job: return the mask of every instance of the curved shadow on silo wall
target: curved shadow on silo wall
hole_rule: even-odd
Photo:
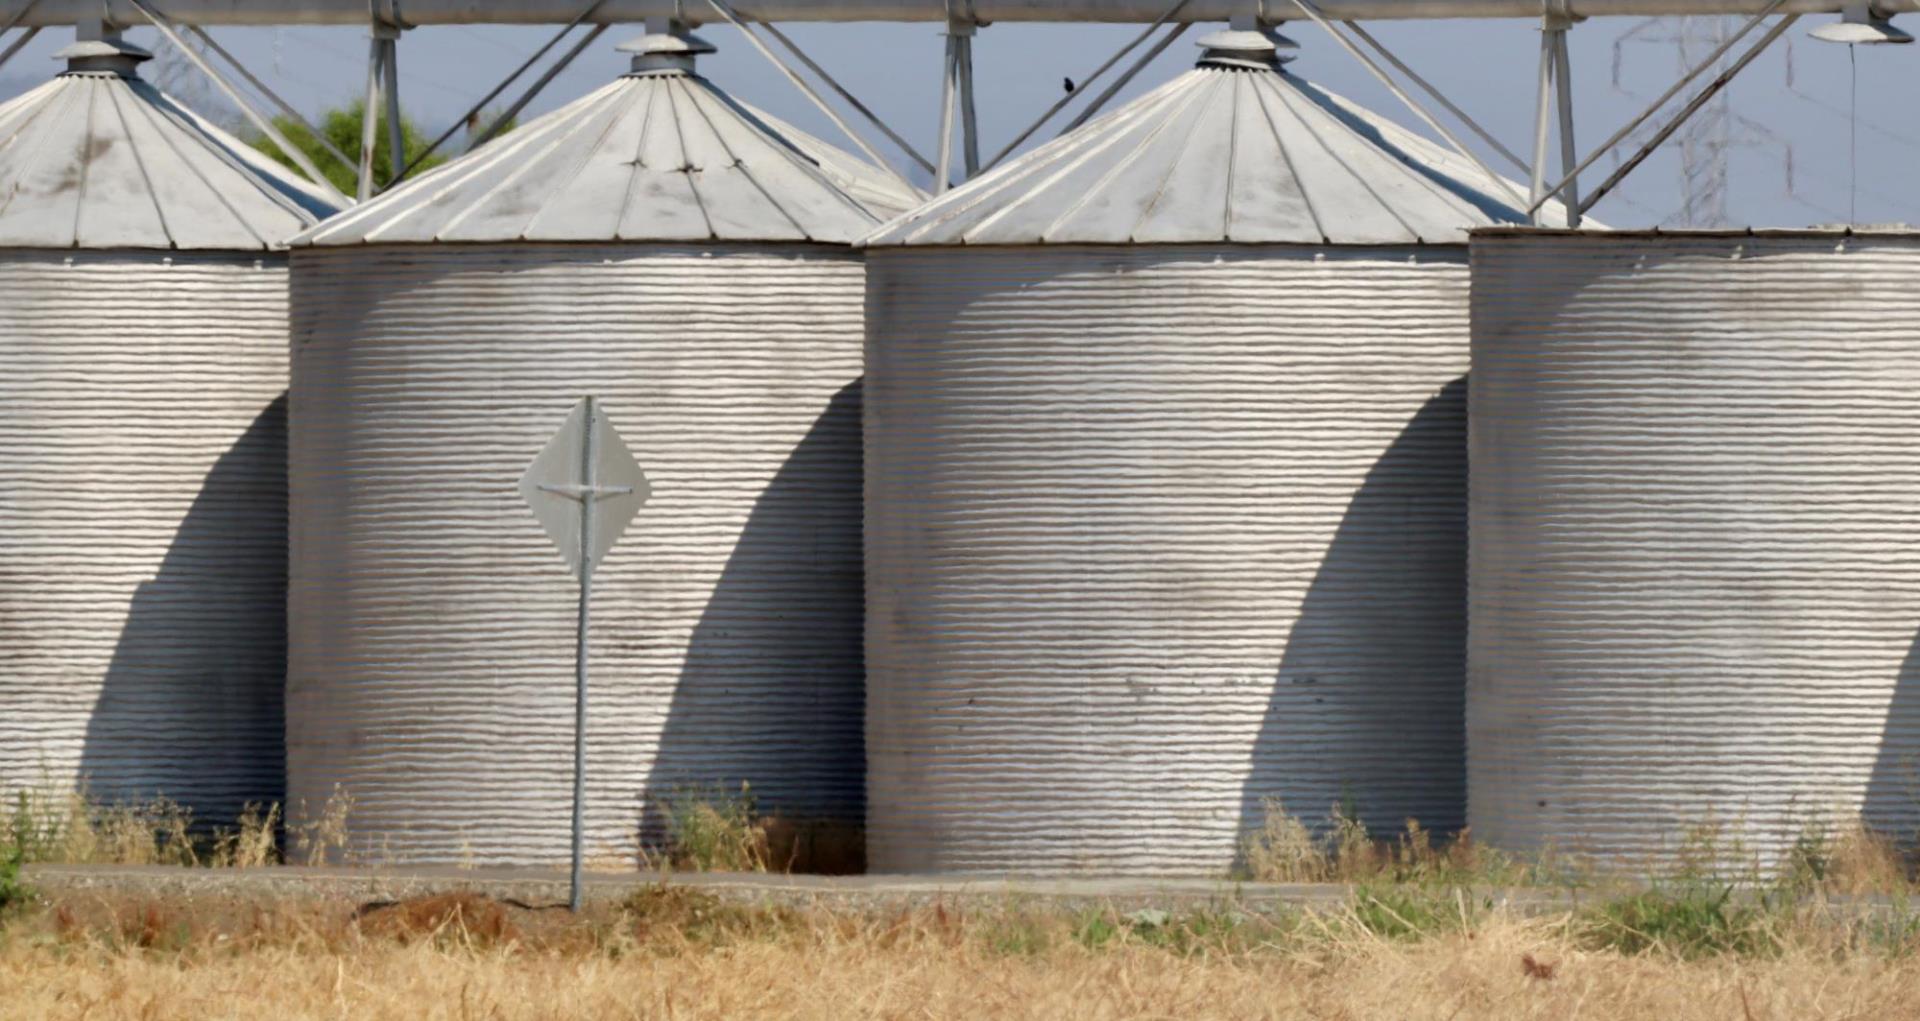
[[[1920,635],[1916,635],[1901,665],[1866,792],[1862,813],[1864,822],[1874,830],[1910,849],[1920,847]]]
[[[1398,832],[1411,814],[1428,830],[1449,834],[1465,825],[1465,735],[1467,512],[1466,377],[1451,382],[1422,406],[1369,471],[1347,508],[1288,634],[1242,796],[1241,832],[1257,831],[1265,819],[1264,797],[1279,797],[1287,811],[1320,832],[1336,803],[1349,805],[1376,836]]]
[[[285,791],[283,691],[286,668],[285,594],[287,557],[286,398],[284,394],[264,408],[232,446],[216,460],[183,519],[154,577],[138,585],[86,728],[80,768],[92,795],[104,801],[145,801],[164,796],[192,810],[198,822],[231,820],[247,802],[279,802]]]
[[[671,800],[736,794],[744,782],[752,787],[758,812],[787,824],[773,834],[773,867],[803,871],[850,872],[864,868],[864,845],[859,832],[865,816],[864,681],[863,621],[861,380],[839,390],[759,496],[694,631],[643,794],[641,843],[656,850],[663,845],[664,812]],[[795,848],[794,826],[805,829]]]

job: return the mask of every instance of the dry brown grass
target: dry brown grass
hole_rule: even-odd
[[[852,910],[738,904],[684,889],[649,887],[621,907],[601,906],[580,919],[456,894],[365,912],[346,902],[201,899],[190,903],[92,896],[64,898],[14,922],[0,939],[0,1016],[12,1019],[335,1018],[716,1018],[1127,1018],[1662,1019],[1898,1018],[1920,1016],[1920,962],[1902,946],[1861,945],[1844,931],[1806,927],[1776,954],[1689,959],[1661,951],[1632,955],[1592,949],[1574,917],[1524,919],[1495,910],[1413,940],[1380,932],[1351,907],[1312,916],[1253,918],[1224,905],[1192,914],[1074,910],[1011,904]]]
[[[88,864],[257,867],[279,863],[277,835],[280,823],[279,806],[247,805],[232,824],[197,825],[192,812],[164,797],[145,802],[103,802],[90,797],[85,788],[64,789],[47,783],[36,789],[15,791],[0,814],[0,849],[18,852],[25,861]]]

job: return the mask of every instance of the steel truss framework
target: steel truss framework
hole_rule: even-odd
[[[1239,28],[1272,27],[1288,20],[1315,22],[1451,148],[1498,180],[1490,167],[1412,93],[1421,92],[1529,181],[1525,196],[1509,185],[1507,197],[1538,221],[1549,201],[1558,199],[1573,226],[1805,13],[1841,12],[1843,21],[1816,35],[1847,42],[1908,42],[1887,20],[1896,12],[1920,9],[1920,0],[1700,0],[1325,0],[1150,0],[751,0],[751,12],[716,0],[406,0],[0,0],[0,67],[47,26],[72,24],[81,38],[100,38],[134,25],[151,24],[314,181],[344,204],[350,202],[211,59],[215,55],[282,116],[305,126],[333,159],[354,172],[358,202],[376,194],[374,166],[379,120],[386,121],[390,186],[404,179],[578,29],[587,29],[487,126],[473,134],[469,149],[494,137],[612,24],[644,20],[650,32],[679,32],[706,22],[731,24],[870,159],[904,181],[909,179],[817,89],[810,76],[932,179],[935,193],[954,182],[957,125],[961,181],[994,168],[1150,39],[1155,41],[1062,127],[1061,135],[1086,122],[1196,21],[1227,21]],[[1537,108],[1530,159],[1520,158],[1367,31],[1360,20],[1456,17],[1537,17],[1541,28]],[[1567,33],[1586,16],[1610,15],[1735,14],[1747,16],[1741,28],[1587,156],[1578,159]],[[929,160],[775,26],[774,20],[944,21],[945,35],[937,158]],[[972,50],[980,29],[999,21],[1140,22],[1147,27],[1089,73],[995,154],[982,161],[975,104]],[[208,25],[362,25],[370,30],[364,108],[386,116],[365,118],[358,159],[342,152],[208,34]],[[418,24],[555,23],[562,28],[409,163],[401,134],[398,64],[402,34]],[[1690,97],[1598,186],[1583,195],[1579,175],[1653,118],[1768,18],[1776,18],[1754,43]],[[1557,134],[1559,169],[1549,174],[1550,144]]]

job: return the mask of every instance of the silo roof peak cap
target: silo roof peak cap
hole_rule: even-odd
[[[651,26],[647,34],[618,46],[616,50],[633,54],[632,71],[638,73],[665,71],[693,71],[695,56],[717,52],[717,48],[710,42],[694,34],[678,23],[656,28]]]
[[[152,52],[127,42],[116,35],[102,38],[79,40],[54,53],[54,59],[67,61],[67,73],[107,71],[130,77],[136,73],[136,64],[153,58]]]
[[[1249,28],[1235,27],[1211,33],[1198,40],[1198,44],[1203,50],[1198,66],[1220,66],[1270,69],[1295,57],[1285,51],[1298,50],[1298,44],[1275,29],[1265,27]]]

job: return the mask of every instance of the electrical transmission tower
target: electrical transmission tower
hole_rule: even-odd
[[[1729,91],[1723,89],[1691,117],[1668,144],[1678,159],[1680,205],[1662,219],[1661,226],[1720,227],[1734,222],[1729,209],[1729,168],[1733,149],[1760,148],[1776,153],[1782,164],[1788,194],[1794,194],[1793,146],[1760,123],[1741,115],[1730,102]],[[1613,56],[1613,87],[1626,91],[1622,81],[1622,53],[1627,43],[1654,43],[1671,47],[1677,74],[1683,74],[1723,45],[1739,29],[1742,19],[1716,16],[1686,16],[1646,19],[1630,27],[1615,40]],[[1628,152],[1643,142],[1651,132],[1643,130],[1620,143]],[[1731,61],[1725,54],[1707,74],[1723,73]],[[1788,51],[1789,77],[1792,57]]]

